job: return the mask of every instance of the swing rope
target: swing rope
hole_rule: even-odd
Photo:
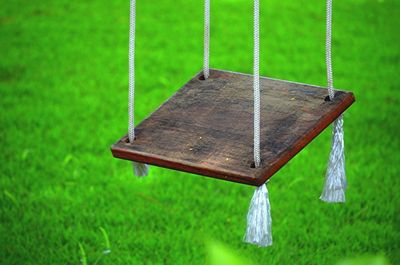
[[[259,64],[259,58],[260,54],[259,47],[260,40],[259,31],[259,0],[254,0],[254,54],[253,77],[253,82],[254,104],[254,137],[253,141],[254,146],[253,149],[254,159],[254,163],[256,168],[260,166],[261,159],[260,156],[260,87]]]
[[[326,172],[324,188],[320,199],[326,202],[345,202],[345,192],[347,185],[345,170],[344,142],[343,113],[335,120],[333,125],[332,142],[327,171]],[[327,73],[328,91],[330,100],[334,99],[333,75],[331,54],[332,38],[332,0],[327,0],[326,9],[326,63]]]
[[[203,68],[203,75],[206,80],[209,76],[209,68],[210,40],[210,0],[205,0],[204,20],[204,49]]]
[[[331,58],[332,51],[332,0],[327,0],[326,11],[326,46],[326,65],[327,75],[328,91],[330,100],[333,100],[334,97],[333,82],[332,57]]]
[[[128,132],[129,142],[132,144],[135,138],[134,116],[134,112],[135,78],[135,42],[136,20],[136,0],[130,0],[130,18],[129,41],[129,87],[128,110]]]
[[[272,222],[267,185],[265,182],[262,186],[257,187],[251,200],[247,217],[247,226],[244,238],[245,242],[263,247],[270,246],[272,243],[272,234],[271,230],[272,226]],[[254,46],[253,79],[254,107],[254,147],[253,151],[254,157],[254,164],[256,168],[260,166],[261,161],[260,152],[260,87],[259,64],[259,57],[260,53],[259,46],[260,41],[259,26],[259,16],[260,12],[259,5],[259,0],[254,0]]]
[[[135,93],[135,48],[136,14],[136,0],[130,0],[130,16],[129,39],[129,82],[128,105],[128,135],[129,143],[133,143],[135,139],[134,112],[135,103],[134,99]],[[134,174],[139,177],[148,175],[148,165],[136,162],[132,162]]]

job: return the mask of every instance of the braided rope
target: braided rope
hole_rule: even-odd
[[[328,91],[330,100],[333,100],[334,96],[333,84],[333,80],[332,59],[332,28],[332,0],[327,0],[326,13],[327,11],[326,20],[326,63],[327,73]]]
[[[255,167],[259,167],[261,162],[260,153],[260,87],[259,64],[259,6],[259,0],[254,0],[254,57],[253,80],[254,105],[254,151],[253,149],[254,157],[254,161]]]
[[[205,0],[204,20],[204,50],[203,67],[203,71],[204,77],[206,80],[209,76],[209,67],[210,39],[210,0]]]
[[[344,140],[343,115],[342,113],[333,123],[332,143],[325,180],[324,188],[320,199],[327,202],[345,202],[345,192],[347,185],[345,167]],[[326,5],[327,12],[326,19],[326,58],[327,76],[329,97],[332,101],[334,98],[333,78],[332,67],[331,52],[332,34],[332,0],[327,0]]]
[[[136,17],[136,0],[130,0],[130,21],[129,44],[129,88],[128,111],[128,130],[129,142],[132,143],[135,139],[134,116],[134,102],[135,80],[135,33],[136,27],[135,23]]]

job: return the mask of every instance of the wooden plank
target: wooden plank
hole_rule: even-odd
[[[133,144],[129,143],[126,135],[111,147],[112,153],[116,157],[235,182],[258,186],[263,184],[276,172],[319,134],[356,100],[351,92],[336,91],[334,101],[326,101],[327,89],[319,87],[261,77],[261,167],[252,169],[253,155],[253,97],[252,76],[248,75],[218,70],[210,70],[210,79],[204,80],[200,72],[150,116],[141,122],[136,128],[136,139]]]

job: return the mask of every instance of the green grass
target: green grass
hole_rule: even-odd
[[[112,158],[109,148],[127,129],[127,57],[129,1],[15,1],[2,1],[0,12],[0,264],[180,264],[204,264],[208,259],[211,242],[219,242],[240,257],[248,259],[254,264],[336,264],[339,260],[368,255],[385,256],[393,264],[400,264],[400,231],[399,81],[399,2],[392,0],[369,0],[335,1],[333,55],[336,87],[354,91],[358,100],[345,115],[347,175],[349,184],[346,203],[342,205],[325,204],[318,200],[322,187],[330,144],[330,130],[326,130],[273,178],[269,186],[272,207],[274,246],[264,249],[242,243],[248,205],[253,192],[252,187],[152,167],[150,176],[142,179],[133,177],[130,163]],[[202,1],[154,1],[138,1],[137,40],[137,121],[149,114],[202,67]],[[325,86],[324,48],[325,1],[286,1],[270,0],[262,2],[261,74],[272,77]],[[211,67],[252,73],[252,1],[242,0],[212,0],[212,28]]]

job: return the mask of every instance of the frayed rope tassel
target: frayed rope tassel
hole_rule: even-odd
[[[272,235],[271,230],[272,222],[270,210],[270,204],[268,196],[268,191],[265,183],[262,186],[258,187],[255,191],[251,201],[247,217],[247,228],[244,240],[247,243],[258,245],[260,247],[266,247],[272,245]]]
[[[338,119],[334,122],[332,140],[332,144],[327,171],[326,173],[324,189],[320,198],[323,201],[331,203],[340,202],[345,202],[345,192],[347,185],[345,170],[344,140],[343,119],[343,115],[340,115]]]
[[[146,164],[136,162],[132,162],[132,164],[135,176],[139,177],[143,177],[148,175],[149,170],[149,166]]]

